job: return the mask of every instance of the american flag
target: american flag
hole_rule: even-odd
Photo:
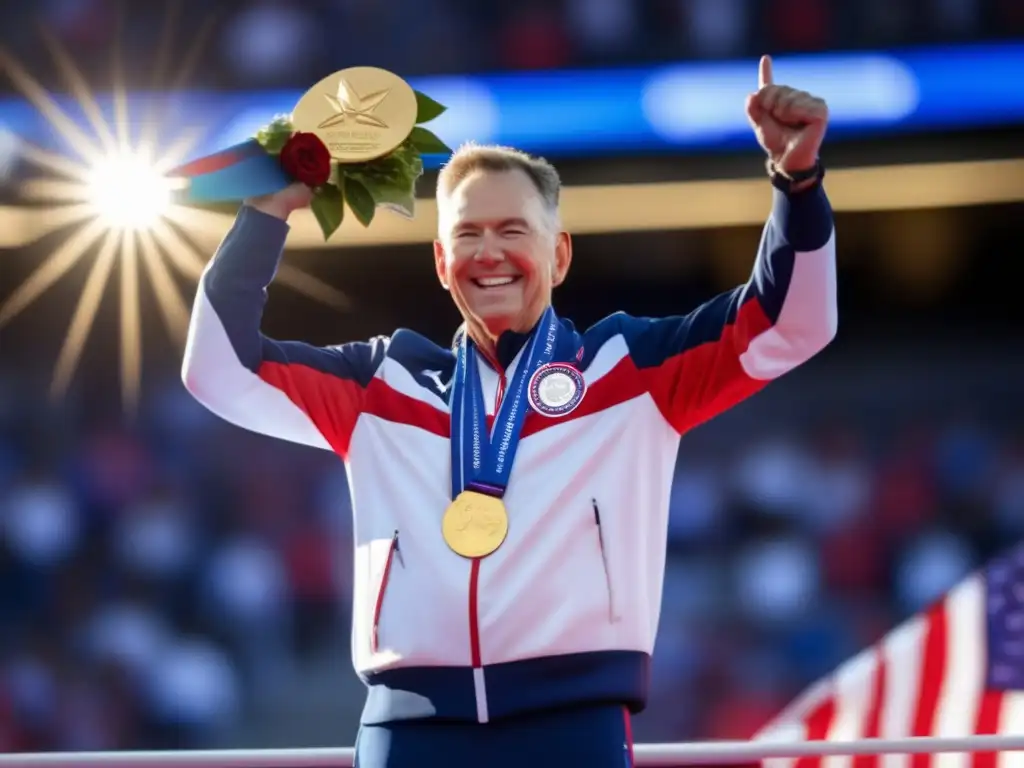
[[[977,734],[1024,734],[1024,542],[965,579],[930,608],[910,619],[809,689],[754,737],[773,741],[814,740],[844,741],[862,738],[902,738],[912,736],[960,737]],[[764,760],[762,768],[1024,768],[1024,752],[1006,753],[838,757]]]

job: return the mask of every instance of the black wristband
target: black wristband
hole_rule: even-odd
[[[776,167],[770,157],[766,162],[766,168],[769,178],[774,186],[784,192],[790,192],[794,187],[813,179],[822,180],[825,174],[824,168],[819,158],[812,167],[801,171],[787,173]]]

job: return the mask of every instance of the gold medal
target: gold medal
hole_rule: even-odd
[[[292,113],[292,121],[296,131],[314,133],[327,146],[333,159],[344,164],[366,162],[383,156],[393,151],[409,136],[416,123],[417,103],[415,94],[410,85],[393,73],[375,67],[354,67],[333,73],[316,84],[302,96]]]
[[[491,554],[501,546],[508,533],[508,515],[501,499],[474,491],[462,491],[447,509],[442,521],[442,533],[447,544],[456,553],[467,558],[482,558]]]

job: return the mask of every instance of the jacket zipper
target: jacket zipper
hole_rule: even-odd
[[[474,671],[474,682],[476,690],[478,721],[483,723],[489,720],[487,709],[485,684],[483,677],[481,647],[479,633],[479,617],[478,606],[479,578],[481,558],[473,558],[471,564],[468,597],[468,615],[471,664]],[[495,398],[494,413],[496,417],[507,387],[506,371],[496,359],[485,353],[485,359],[499,375],[499,380]]]
[[[592,505],[597,533],[600,552],[606,584],[609,606],[609,620],[613,623],[619,621],[616,604],[603,529],[598,505],[596,499],[592,499]]]
[[[401,563],[402,558],[399,546],[399,533],[396,528],[391,540],[383,573],[374,608],[371,639],[371,652],[376,653],[379,648],[379,625],[384,601],[394,560],[396,555]]]

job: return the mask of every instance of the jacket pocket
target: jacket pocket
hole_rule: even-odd
[[[602,522],[599,506],[596,499],[592,499],[592,507],[597,538],[597,543],[599,550],[605,582],[608,601],[608,607],[609,621],[614,623],[620,620],[611,569],[610,567],[604,526]]]
[[[371,629],[370,649],[372,653],[377,653],[380,645],[379,640],[379,629],[382,612],[395,561],[402,562],[399,544],[399,533],[396,529],[390,542],[380,583],[374,604]]]

